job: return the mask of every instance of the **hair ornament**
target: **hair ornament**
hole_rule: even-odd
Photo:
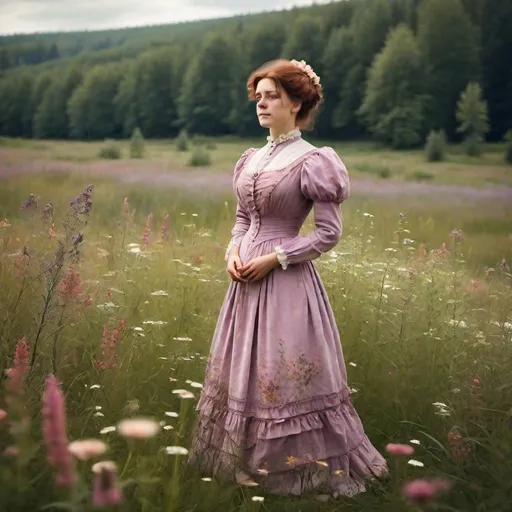
[[[304,60],[300,61],[294,59],[290,61],[293,65],[305,73],[310,79],[315,86],[321,85],[320,84],[320,78],[313,70],[311,66],[307,64]]]

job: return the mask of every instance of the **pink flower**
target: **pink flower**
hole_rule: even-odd
[[[119,504],[122,500],[122,493],[118,486],[117,477],[117,467],[113,461],[102,461],[92,466],[92,470],[95,475],[93,485],[93,502],[95,506],[106,506]]]
[[[23,338],[16,344],[14,359],[14,363],[13,367],[8,369],[6,372],[8,378],[6,382],[6,389],[8,393],[18,395],[22,393],[26,376],[29,372],[30,368],[30,352],[28,344],[25,338]]]
[[[72,485],[75,479],[73,468],[73,463],[72,456],[68,448],[68,442],[66,434],[66,421],[64,396],[55,376],[51,375],[46,378],[45,390],[43,397],[43,438],[47,448],[48,462],[57,469],[56,482],[57,485],[68,486]]]
[[[161,430],[159,423],[152,419],[140,418],[134,418],[132,419],[126,419],[121,421],[118,425],[117,430],[121,436],[129,438],[143,439],[153,437]]]
[[[414,452],[414,448],[411,446],[404,444],[393,444],[391,443],[386,446],[386,451],[390,454],[394,456],[407,455],[412,455]]]
[[[5,410],[1,409],[0,410],[0,421],[1,421],[7,417],[7,412]]]
[[[18,447],[13,445],[6,447],[3,453],[4,456],[9,457],[16,457],[19,455],[20,451]]]
[[[72,455],[81,460],[86,460],[97,457],[103,454],[107,449],[107,445],[103,442],[99,440],[93,439],[89,439],[85,440],[78,440],[70,443],[68,448]]]
[[[402,490],[404,497],[417,504],[423,504],[432,500],[439,492],[449,490],[451,486],[449,482],[437,479],[418,479],[405,484]]]

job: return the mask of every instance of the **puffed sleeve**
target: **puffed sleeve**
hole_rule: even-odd
[[[231,239],[226,249],[225,256],[225,260],[227,261],[229,254],[234,246],[239,246],[243,237],[250,227],[250,216],[244,207],[237,200],[236,215],[236,220],[231,232]],[[234,169],[233,182],[233,188],[236,196],[236,185],[247,159],[252,153],[255,150],[252,148],[245,151],[236,164]]]
[[[275,249],[282,267],[286,269],[288,265],[318,258],[322,254],[330,250],[339,242],[342,232],[342,226],[341,203],[350,196],[350,180],[345,166],[335,151],[329,147],[323,147],[305,161],[301,170],[301,191],[305,197],[313,201],[315,229],[306,236],[298,236],[284,242]]]

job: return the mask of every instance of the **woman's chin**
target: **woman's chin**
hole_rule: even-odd
[[[257,118],[259,119],[260,126],[266,128],[270,128],[271,124],[271,120],[267,118],[263,117],[262,117]]]

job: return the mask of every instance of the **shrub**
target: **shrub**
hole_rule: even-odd
[[[211,165],[211,156],[208,150],[200,146],[199,146],[194,149],[188,162],[190,166],[207,166]]]
[[[414,181],[429,181],[433,179],[434,175],[431,173],[426,172],[421,170],[417,170],[410,175],[410,179]]]
[[[442,161],[445,159],[446,147],[446,137],[443,129],[438,131],[431,131],[427,139],[425,149],[426,157],[427,161],[431,162]]]
[[[188,134],[185,130],[181,130],[176,140],[176,148],[178,151],[185,152],[189,150],[190,143],[189,140]]]
[[[144,138],[142,134],[140,129],[138,127],[134,129],[130,142],[130,154],[131,158],[143,158],[145,153],[145,145]]]
[[[110,159],[119,159],[123,156],[120,148],[115,142],[106,140],[104,146],[100,149],[99,154],[99,158]]]

